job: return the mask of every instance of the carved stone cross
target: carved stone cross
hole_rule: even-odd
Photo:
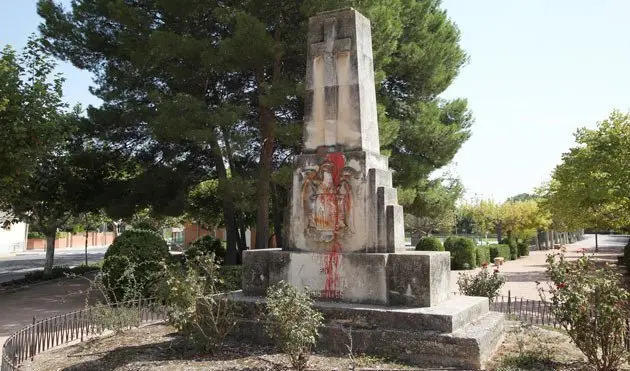
[[[309,19],[306,83],[304,149],[306,153],[314,153],[321,150],[366,151],[379,154],[378,128],[372,59],[371,31],[370,22],[364,17],[353,9],[343,9],[321,13]]]
[[[337,27],[335,18],[329,18],[324,21],[324,40],[323,42],[311,44],[311,56],[315,57],[317,56],[332,57],[332,55],[342,51],[350,51],[352,39],[350,38],[337,39]]]

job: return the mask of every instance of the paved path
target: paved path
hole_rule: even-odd
[[[513,261],[508,261],[499,269],[507,281],[502,290],[501,295],[507,296],[509,290],[513,297],[519,297],[536,300],[540,299],[536,285],[536,281],[543,283],[548,282],[547,278],[545,274],[546,268],[546,257],[553,250],[544,250],[542,251],[532,251],[528,257],[523,257]],[[599,260],[605,260],[616,263],[618,255],[623,254],[623,248],[628,241],[628,236],[604,235],[598,236],[599,251],[594,257]],[[571,244],[566,245],[567,249],[566,257],[571,258],[576,258],[582,255],[581,250],[585,251],[589,255],[595,252],[595,239],[594,235],[586,235],[584,240]],[[451,271],[451,291],[458,291],[457,278],[460,272],[477,272],[481,269],[478,268],[474,270],[464,271]]]
[[[6,338],[16,331],[32,323],[33,316],[40,319],[80,309],[85,306],[86,293],[90,282],[84,278],[73,278],[39,284],[32,287],[14,292],[0,293],[0,344],[4,344]]]
[[[45,250],[33,250],[16,254],[12,256],[0,257],[0,282],[4,282],[23,277],[25,273],[43,268],[45,261]],[[85,263],[85,253],[84,248],[66,248],[64,249],[59,249],[55,251],[54,266],[77,266]],[[101,247],[92,247],[88,248],[88,263],[92,264],[102,260],[107,247],[103,246]]]

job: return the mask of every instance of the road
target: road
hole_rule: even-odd
[[[24,277],[27,272],[43,268],[45,260],[45,252],[41,251],[35,252],[27,252],[18,254],[14,256],[0,258],[0,283]],[[55,251],[54,266],[76,266],[85,263],[85,250],[72,248],[65,250],[59,250]],[[107,247],[96,247],[92,248],[88,248],[88,263],[95,263],[102,260]]]

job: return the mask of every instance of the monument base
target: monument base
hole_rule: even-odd
[[[467,369],[481,369],[503,339],[504,314],[488,311],[488,298],[455,296],[436,306],[425,308],[396,307],[319,301],[315,303],[315,308],[323,313],[325,320],[316,349],[340,355],[348,355],[348,346],[352,341],[352,353],[363,354],[393,358],[409,364],[424,367],[451,367]],[[257,344],[271,344],[270,340],[264,331],[264,298],[244,296],[240,291],[232,294],[231,301],[238,308],[239,318],[232,335],[239,340]]]
[[[435,306],[448,299],[450,287],[450,256],[448,252],[435,252],[413,251],[394,253],[326,253],[283,251],[279,249],[245,250],[243,257],[243,294],[250,296],[264,296],[268,287],[282,281],[289,283],[299,289],[308,289],[320,299],[354,303],[424,307]]]

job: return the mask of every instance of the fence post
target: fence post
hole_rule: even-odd
[[[33,358],[35,354],[35,337],[36,339],[35,332],[35,328],[36,318],[37,317],[33,316],[32,324],[31,339],[31,345],[30,349],[31,357],[30,357],[32,362],[33,360]]]
[[[512,291],[508,290],[508,314],[511,314],[511,292]]]

